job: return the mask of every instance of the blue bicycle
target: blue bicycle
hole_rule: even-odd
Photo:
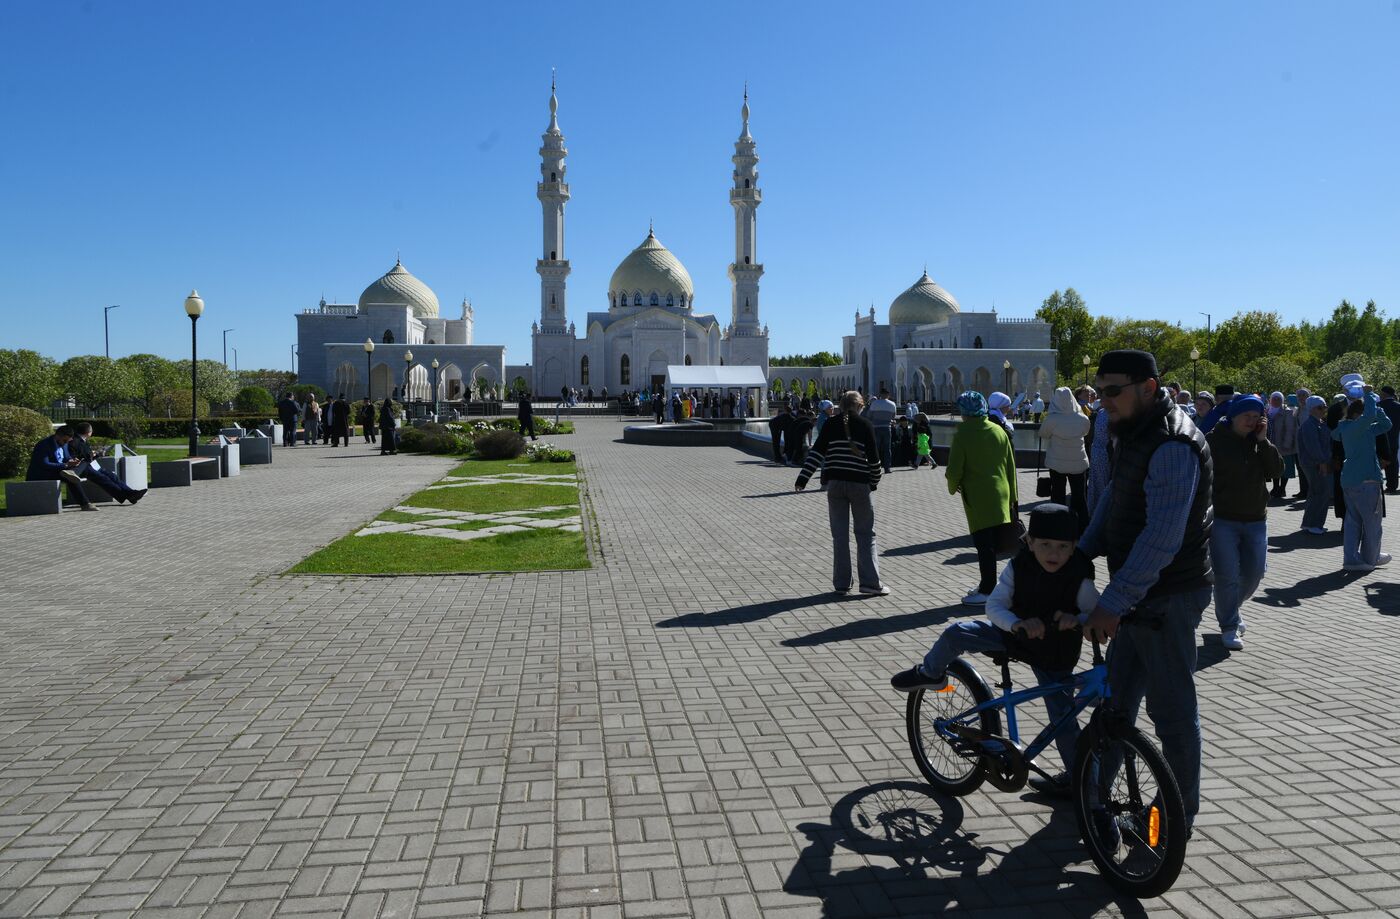
[[[1013,692],[1008,653],[987,653],[1001,669],[1001,698],[994,698],[984,679],[961,657],[947,668],[948,687],[937,691],[919,690],[909,694],[906,723],[912,752],[921,773],[936,788],[955,797],[970,794],[986,780],[1001,791],[1014,792],[1024,787],[1031,771],[1051,777],[1033,761],[1078,714],[1091,705],[1096,708],[1076,745],[1071,783],[1080,833],[1098,870],[1113,887],[1140,898],[1159,896],[1173,885],[1184,863],[1188,831],[1183,802],[1174,776],[1157,746],[1111,706],[1101,704],[1109,699],[1108,668],[1097,641],[1093,643],[1093,667],[1064,682]],[[1015,706],[1066,690],[1074,693],[1073,711],[1048,726],[1027,746],[1020,745]],[[1006,713],[1008,733],[1002,734],[1001,711]]]

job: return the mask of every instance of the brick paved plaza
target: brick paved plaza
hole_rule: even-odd
[[[1300,538],[1295,510],[1275,510],[1263,601],[1247,604],[1247,651],[1227,656],[1213,639],[1203,646],[1200,679],[1206,747],[1203,811],[1181,880],[1166,898],[1142,905],[1115,897],[1086,860],[1069,806],[988,788],[956,803],[931,798],[908,757],[901,698],[886,678],[921,654],[943,624],[972,614],[957,603],[974,578],[974,555],[940,471],[897,471],[875,496],[886,598],[832,600],[824,496],[790,492],[796,474],[730,449],[624,446],[616,421],[584,420],[567,444],[578,449],[595,567],[591,571],[483,577],[332,578],[279,576],[280,571],[448,471],[451,460],[325,448],[277,450],[275,466],[250,468],[239,478],[152,493],[145,504],[88,515],[0,520],[0,916],[255,917],[259,916],[874,917],[955,911],[969,915],[1385,916],[1400,912],[1400,753],[1394,699],[1400,690],[1400,572],[1341,575],[1339,537]]]

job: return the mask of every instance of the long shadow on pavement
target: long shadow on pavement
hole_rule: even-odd
[[[1138,901],[1117,895],[1093,870],[1069,870],[1070,865],[1088,860],[1069,807],[1058,808],[1047,825],[1007,852],[975,844],[978,835],[963,831],[964,810],[957,799],[938,795],[928,786],[909,781],[889,781],[860,788],[844,796],[833,808],[829,824],[804,823],[796,827],[809,841],[783,884],[785,893],[821,899],[825,919],[961,912],[976,909],[992,910],[999,915],[1034,915],[1040,912],[1089,916],[1113,904],[1128,917],[1146,915]],[[853,854],[869,864],[837,871],[832,862],[851,864]],[[978,874],[991,854],[1003,857],[987,874]]]
[[[1332,530],[1320,536],[1310,534],[1301,529],[1284,535],[1268,537],[1268,553],[1279,554],[1299,549],[1339,549],[1342,545],[1342,535],[1340,530]]]
[[[1252,602],[1280,608],[1291,608],[1300,606],[1303,601],[1316,598],[1343,587],[1359,579],[1363,573],[1339,570],[1304,579],[1289,587],[1270,587],[1254,598]]]
[[[971,536],[965,534],[932,542],[892,548],[881,553],[882,556],[905,556],[922,554],[956,548],[972,546]]]
[[[1366,594],[1368,603],[1383,615],[1394,616],[1400,616],[1400,584],[1385,582],[1376,582],[1365,585]]]
[[[960,603],[947,606],[889,617],[877,617],[859,620],[783,641],[783,646],[794,647],[813,646],[895,633],[944,623],[962,613],[969,612],[969,608]]]
[[[1218,636],[1212,641],[1207,641],[1198,647],[1197,660],[1195,670],[1198,673],[1226,660],[1230,657],[1230,651],[1224,647]]]
[[[657,627],[664,628],[686,627],[691,628],[719,627],[754,622],[782,613],[829,603],[840,603],[859,598],[859,594],[852,594],[846,597],[838,597],[829,591],[814,595],[761,602],[708,613],[698,612],[685,614],[657,622]]]

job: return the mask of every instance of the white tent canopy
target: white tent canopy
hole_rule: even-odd
[[[760,366],[692,365],[667,365],[667,388],[697,389],[740,388],[765,390],[767,385],[766,375]]]

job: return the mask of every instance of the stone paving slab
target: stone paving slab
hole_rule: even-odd
[[[909,761],[899,698],[885,680],[920,654],[945,623],[970,615],[957,602],[976,572],[961,513],[938,471],[896,471],[876,493],[881,569],[891,597],[833,600],[823,496],[791,493],[795,473],[727,448],[622,445],[617,422],[587,419],[567,441],[580,452],[586,513],[597,517],[593,570],[510,575],[376,578],[281,577],[277,573],[444,475],[451,461],[353,448],[281,447],[274,466],[93,515],[0,521],[0,916],[880,917],[955,911],[969,915],[1383,916],[1400,910],[1400,744],[1395,729],[1400,579],[1386,568],[1365,576],[1338,574],[1339,539],[1300,539],[1294,509],[1272,511],[1270,570],[1249,608],[1248,651],[1231,655],[1206,642],[1199,676],[1206,743],[1204,806],[1182,879],[1164,899],[1141,904],[1115,896],[1087,863],[1068,807],[986,790],[956,802],[932,797]]]

